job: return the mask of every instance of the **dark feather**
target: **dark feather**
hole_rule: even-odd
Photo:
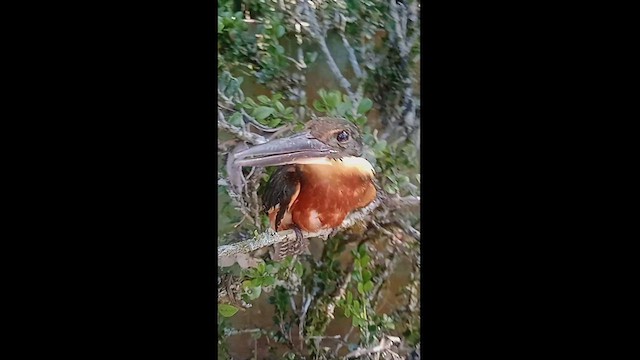
[[[263,202],[264,210],[267,211],[275,206],[279,205],[279,210],[276,216],[275,227],[277,230],[280,225],[280,223],[285,214],[300,181],[300,175],[297,169],[294,165],[288,165],[284,166],[278,167],[269,180],[262,198]]]

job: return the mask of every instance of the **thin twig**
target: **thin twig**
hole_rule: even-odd
[[[346,92],[353,103],[357,103],[355,96],[351,89],[351,85],[347,79],[342,74],[327,46],[325,37],[326,31],[320,27],[317,21],[315,9],[311,7],[306,1],[301,4],[309,26],[304,28],[308,31],[312,38],[315,39],[326,58],[326,61],[331,71],[336,78],[339,84]]]
[[[266,331],[265,330],[257,328],[253,328],[251,329],[239,329],[241,330],[235,329],[225,329],[225,333],[224,331],[225,336],[230,336],[242,334],[251,333],[263,333]]]
[[[344,357],[344,359],[356,358],[364,355],[376,353],[383,352],[387,351],[392,354],[395,354],[394,358],[399,356],[394,352],[390,350],[391,346],[397,343],[401,343],[400,338],[393,336],[385,335],[381,340],[378,345],[371,348],[361,348],[357,350],[351,352]]]
[[[218,110],[218,128],[227,131],[242,140],[254,145],[263,144],[268,141],[262,136],[258,134],[252,133],[230,124],[225,119],[222,111]]]
[[[372,299],[371,304],[371,308],[375,309],[379,299],[381,292],[381,290],[387,280],[394,271],[399,258],[394,251],[393,253],[389,254],[390,259],[388,267],[386,265],[383,272],[380,276],[379,280],[374,287],[371,293],[372,294],[371,299]]]
[[[277,128],[272,128],[264,125],[260,123],[246,112],[243,108],[240,111],[245,121],[249,120],[249,123],[261,131],[266,132],[272,133],[276,132],[280,130],[286,126],[282,126]]]
[[[340,335],[336,335],[332,336],[311,336],[307,338],[310,339],[319,340],[321,341],[327,339],[336,340],[340,342],[341,344],[343,341]]]
[[[306,315],[312,300],[312,296],[311,295],[307,296],[306,295],[303,290],[302,294],[303,294],[302,300],[304,301],[304,305],[302,305],[299,318],[299,328],[300,348],[303,349],[304,343],[304,336],[303,338]]]
[[[361,69],[358,63],[354,49],[352,48],[347,39],[344,33],[341,30],[340,34],[343,44],[347,50],[348,58],[352,67],[354,71],[355,76],[358,78],[362,78],[363,74]]]
[[[416,229],[407,222],[409,221],[400,220],[396,222],[401,228],[402,228],[405,233],[413,237],[417,240],[419,241],[420,240],[421,232]]]
[[[337,345],[335,349],[334,350],[334,356],[337,357],[340,349],[342,348],[343,344],[346,345],[348,345],[348,340],[351,335],[355,329],[356,328],[352,325],[349,331],[342,337],[343,341]]]

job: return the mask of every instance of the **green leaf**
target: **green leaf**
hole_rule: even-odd
[[[364,293],[365,292],[370,292],[372,289],[374,285],[372,282],[373,281],[367,281],[363,286]]]
[[[285,107],[284,106],[280,101],[276,100],[275,103],[275,105],[278,111],[282,113],[285,111]]]
[[[248,98],[248,96],[246,99],[246,103],[252,107],[256,107],[257,105],[257,104],[252,98]]]
[[[359,105],[357,111],[360,114],[364,114],[372,108],[373,102],[368,98],[366,98],[362,100]]]
[[[364,295],[365,291],[364,290],[363,283],[359,283],[358,282],[357,289],[359,293]]]
[[[397,191],[393,184],[386,184],[384,187],[385,192],[389,194],[395,194]]]
[[[267,272],[271,274],[276,274],[280,269],[280,264],[278,263],[273,263],[275,264],[271,264],[266,267]]]
[[[260,106],[256,108],[255,108],[253,112],[252,111],[252,116],[256,118],[258,120],[263,120],[274,113],[276,111],[273,108],[264,106]]]
[[[266,215],[261,215],[261,219],[262,225],[264,228],[268,228],[270,225],[270,220],[268,216]]]
[[[273,118],[267,125],[272,128],[276,127],[277,126],[281,123],[281,119],[277,118]]]
[[[250,288],[247,294],[249,297],[249,299],[254,300],[258,298],[260,296],[262,289],[259,285],[258,287]]]
[[[278,38],[282,37],[285,33],[285,27],[282,25],[278,25],[276,28],[276,35]]]
[[[356,327],[360,327],[364,325],[365,323],[366,322],[362,319],[355,316],[353,317],[352,318],[352,325]]]
[[[361,258],[367,254],[367,247],[363,242],[358,248],[358,252]]]
[[[299,277],[303,276],[304,268],[302,264],[298,262],[298,264],[297,262],[294,269],[294,273]]]
[[[362,273],[363,281],[365,282],[369,281],[372,277],[372,273],[368,270],[364,270]]]
[[[320,112],[325,112],[326,110],[326,109],[323,103],[317,100],[314,100],[313,105],[314,109]]]
[[[276,279],[274,277],[270,276],[267,276],[263,278],[262,285],[266,287],[266,286],[270,286],[274,284],[275,284]]]
[[[235,95],[238,92],[240,84],[236,79],[231,79],[228,84],[229,85],[225,88],[224,92],[226,96],[231,97]]]
[[[401,187],[405,186],[405,185],[409,184],[410,180],[409,180],[408,176],[404,175],[400,175],[398,178],[398,186]]]
[[[242,123],[242,114],[239,112],[235,112],[230,118],[229,116],[228,122],[232,125],[236,126],[240,126]]]
[[[218,306],[218,310],[220,314],[224,317],[230,317],[234,315],[238,312],[239,308],[236,307],[231,305],[225,304],[219,304]]]
[[[257,98],[259,101],[265,104],[269,104],[270,103],[270,99],[267,96],[263,95],[259,95]]]
[[[309,64],[315,62],[318,56],[318,52],[307,52],[305,58],[305,62],[307,62]]]
[[[370,257],[366,254],[359,259],[359,260],[362,267],[365,268],[368,264],[370,260]]]
[[[341,103],[337,106],[336,110],[339,115],[345,115],[345,114],[351,107],[351,105],[347,103]]]
[[[386,140],[381,140],[375,144],[373,148],[374,151],[379,152],[383,150],[387,147],[387,143]]]
[[[360,273],[358,272],[353,272],[352,277],[353,280],[357,282],[362,282],[362,278]]]
[[[395,324],[392,322],[388,322],[383,325],[388,329],[393,329],[391,330],[395,329]]]
[[[331,108],[336,108],[336,107],[340,101],[340,94],[335,92],[330,92],[324,99],[327,105]]]

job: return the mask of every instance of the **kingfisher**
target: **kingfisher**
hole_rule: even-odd
[[[377,191],[374,182],[375,172],[371,163],[362,157],[363,144],[361,135],[356,126],[348,120],[334,117],[319,117],[307,122],[303,131],[288,137],[273,140],[236,153],[234,162],[239,166],[278,166],[270,178],[263,193],[262,199],[264,210],[268,215],[271,228],[276,231],[292,229],[296,234],[295,240],[274,244],[274,260],[278,260],[288,255],[296,255],[302,253],[306,247],[301,231],[316,232],[321,230],[338,228],[348,214],[355,210],[366,206],[375,199]]]

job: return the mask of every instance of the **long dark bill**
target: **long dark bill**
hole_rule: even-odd
[[[297,160],[314,157],[323,157],[335,152],[333,149],[316,139],[307,132],[288,137],[270,141],[239,152],[235,154],[235,164],[239,166],[276,166],[288,164],[295,164]]]

